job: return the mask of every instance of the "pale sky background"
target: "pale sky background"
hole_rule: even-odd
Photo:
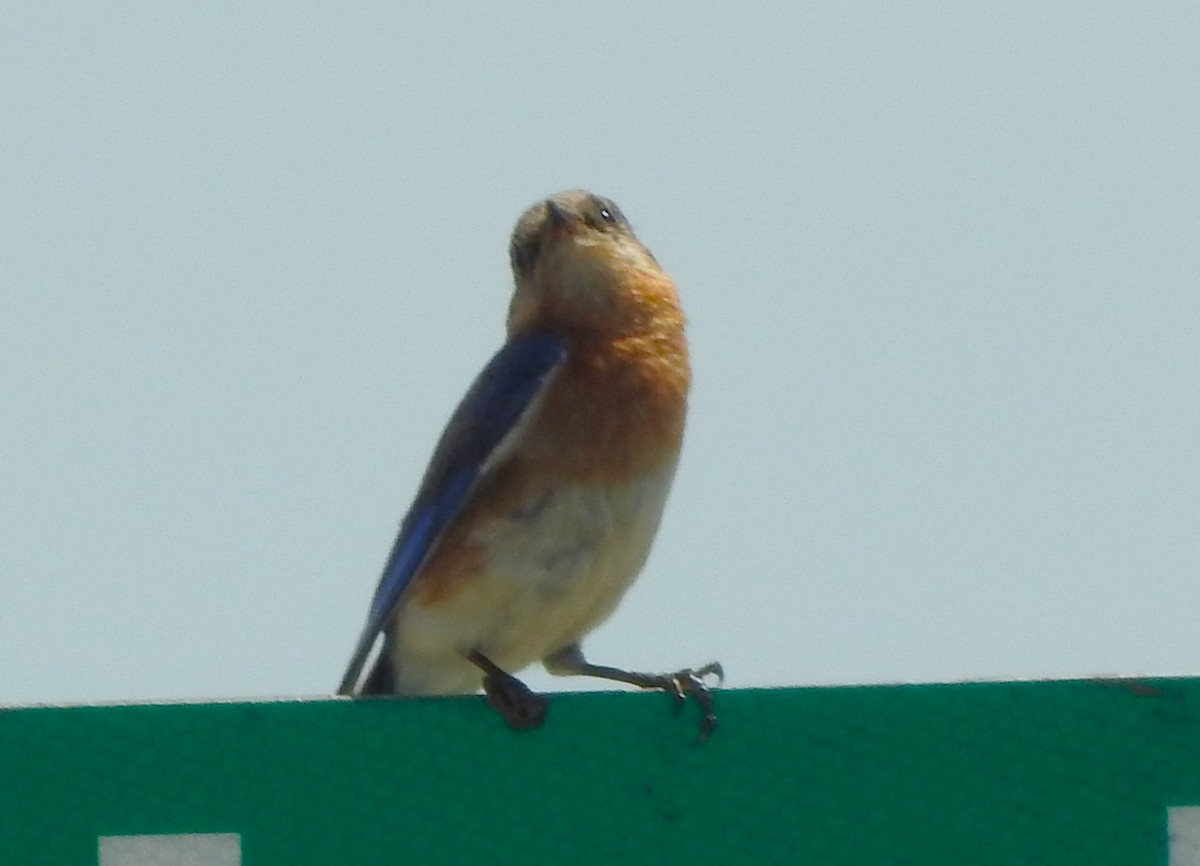
[[[578,185],[613,197],[678,284],[688,313],[696,377],[684,457],[662,531],[639,585],[586,646],[598,662],[660,670],[721,659],[732,687],[1200,671],[1200,6],[1188,3],[693,4],[255,5],[252,9],[150,2],[105,9],[9,4],[0,19],[0,703],[326,694],[337,684],[380,569],[438,433],[473,375],[503,340],[509,230],[527,204]],[[593,688],[592,680],[555,680],[538,671],[526,677],[536,688]]]

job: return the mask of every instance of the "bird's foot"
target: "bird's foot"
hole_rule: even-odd
[[[705,680],[710,676],[716,676],[718,686],[724,681],[724,672],[722,666],[715,661],[695,669],[685,669],[669,674],[651,675],[651,681],[645,687],[661,689],[674,696],[677,714],[681,709],[689,697],[695,700],[702,714],[699,733],[699,742],[705,742],[717,725],[717,720],[714,710],[714,701],[711,689]]]
[[[645,689],[663,690],[675,698],[677,712],[690,696],[697,702],[702,714],[699,735],[700,742],[704,742],[717,726],[712,693],[705,679],[714,675],[720,684],[724,679],[724,671],[719,663],[713,662],[695,669],[684,669],[674,673],[658,674],[629,671],[619,668],[591,663],[584,657],[580,644],[572,644],[543,659],[547,670],[556,676],[577,675],[590,676],[624,683]]]
[[[548,699],[534,692],[518,679],[500,668],[477,651],[470,654],[469,659],[484,671],[483,688],[488,704],[498,712],[511,729],[525,730],[539,727],[543,724],[549,704]]]

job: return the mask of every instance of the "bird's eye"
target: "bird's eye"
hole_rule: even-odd
[[[612,225],[623,226],[627,226],[627,223],[622,213],[615,203],[608,199],[604,198],[599,198],[595,203],[597,213],[601,222]]]
[[[612,209],[606,207],[600,206],[589,212],[584,217],[584,221],[592,228],[598,230],[603,230],[616,223],[616,219]]]
[[[627,225],[619,208],[609,199],[597,197],[593,202],[593,207],[591,208],[592,216],[588,221],[596,228],[606,229],[614,226],[618,227]]]

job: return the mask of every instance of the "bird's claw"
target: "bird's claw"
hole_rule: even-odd
[[[525,730],[539,727],[543,724],[549,703],[548,699],[534,692],[518,679],[500,668],[479,652],[474,650],[467,658],[484,672],[482,686],[489,705],[499,713],[511,729]]]
[[[676,714],[681,710],[688,697],[693,697],[702,712],[699,734],[699,742],[705,742],[717,725],[717,720],[714,710],[714,702],[711,689],[705,681],[705,677],[716,676],[718,686],[724,682],[724,672],[722,666],[715,661],[696,669],[684,669],[674,673],[663,675],[660,687],[674,697]]]
[[[532,691],[519,680],[513,677],[502,678],[488,674],[484,679],[483,686],[486,698],[490,706],[500,714],[511,729],[518,730],[525,730],[539,727],[543,724],[549,703],[548,699]]]

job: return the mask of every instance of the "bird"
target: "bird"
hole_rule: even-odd
[[[661,519],[681,451],[691,374],[684,320],[675,285],[611,199],[582,190],[569,190],[547,197],[525,210],[513,230],[508,252],[515,285],[507,314],[506,340],[472,383],[444,430],[390,552],[337,694],[350,696],[471,694],[481,691],[512,729],[540,727],[549,703],[514,674],[539,660],[552,675],[585,675],[668,692],[680,706],[690,697],[701,708],[700,739],[705,739],[717,724],[708,677],[725,677],[719,662],[669,673],[641,673],[589,662],[580,641],[611,614],[643,568]]]

